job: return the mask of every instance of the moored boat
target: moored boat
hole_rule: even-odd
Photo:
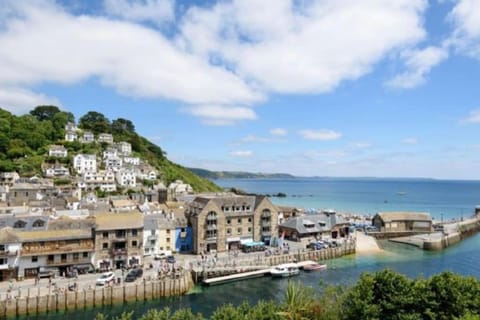
[[[288,264],[283,264],[275,266],[276,267],[271,268],[270,272],[273,278],[274,277],[288,277],[296,275],[300,274],[299,273],[299,268],[297,264],[295,263],[286,263]]]
[[[303,270],[308,272],[315,271],[325,270],[327,269],[327,265],[325,264],[315,263],[311,263],[313,264],[308,264],[303,267]]]

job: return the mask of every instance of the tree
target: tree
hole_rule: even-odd
[[[111,129],[113,134],[135,133],[135,128],[133,124],[130,120],[127,120],[122,118],[118,118],[118,119],[112,121]]]
[[[62,111],[56,106],[50,105],[41,105],[30,111],[30,114],[36,118],[40,121],[48,120],[52,120],[55,114],[56,114]]]
[[[110,132],[110,121],[102,114],[98,112],[93,111],[89,111],[86,115],[82,116],[79,121],[79,124],[82,129],[89,130],[96,134],[102,133],[106,133]]]
[[[281,307],[282,311],[278,313],[286,319],[291,320],[305,320],[312,319],[312,307],[314,304],[315,298],[314,293],[312,288],[303,286],[300,282],[289,281],[285,294],[283,303]]]

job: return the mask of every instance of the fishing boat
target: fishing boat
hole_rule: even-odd
[[[299,273],[299,268],[297,264],[295,263],[288,263],[286,264],[281,264],[271,268],[270,272],[273,278],[274,277],[288,277],[296,275],[300,274]]]
[[[324,270],[328,269],[326,264],[315,263],[311,263],[313,264],[308,264],[303,267],[303,270],[308,272]]]

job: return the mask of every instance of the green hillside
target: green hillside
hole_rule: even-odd
[[[38,106],[27,114],[19,116],[14,115],[7,111],[0,108],[0,172],[7,171],[16,171],[22,176],[42,175],[41,166],[43,162],[50,163],[60,162],[71,167],[73,155],[80,153],[96,153],[98,157],[109,144],[96,142],[83,145],[80,141],[65,142],[65,125],[69,122],[75,122],[74,114],[62,111],[57,106]],[[183,167],[168,160],[164,151],[158,146],[136,133],[133,123],[129,120],[120,118],[111,121],[101,113],[90,111],[79,119],[78,126],[81,130],[87,130],[93,132],[96,136],[101,133],[112,133],[115,142],[125,141],[131,143],[133,155],[145,160],[151,165],[157,169],[161,180],[166,185],[173,181],[179,179],[191,185],[196,192],[222,190],[218,186],[206,179],[200,177]],[[65,146],[69,152],[69,156],[64,159],[47,157],[50,144],[60,144]]]
[[[292,179],[296,177],[290,174],[278,173],[271,173],[273,174],[265,173],[239,172],[235,171],[212,171],[204,169],[196,168],[188,168],[188,169],[201,177],[211,179]]]

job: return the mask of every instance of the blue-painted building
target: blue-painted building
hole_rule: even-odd
[[[182,225],[180,226],[176,226],[175,231],[175,251],[178,252],[191,252],[193,249],[193,232],[191,227],[186,225]]]

